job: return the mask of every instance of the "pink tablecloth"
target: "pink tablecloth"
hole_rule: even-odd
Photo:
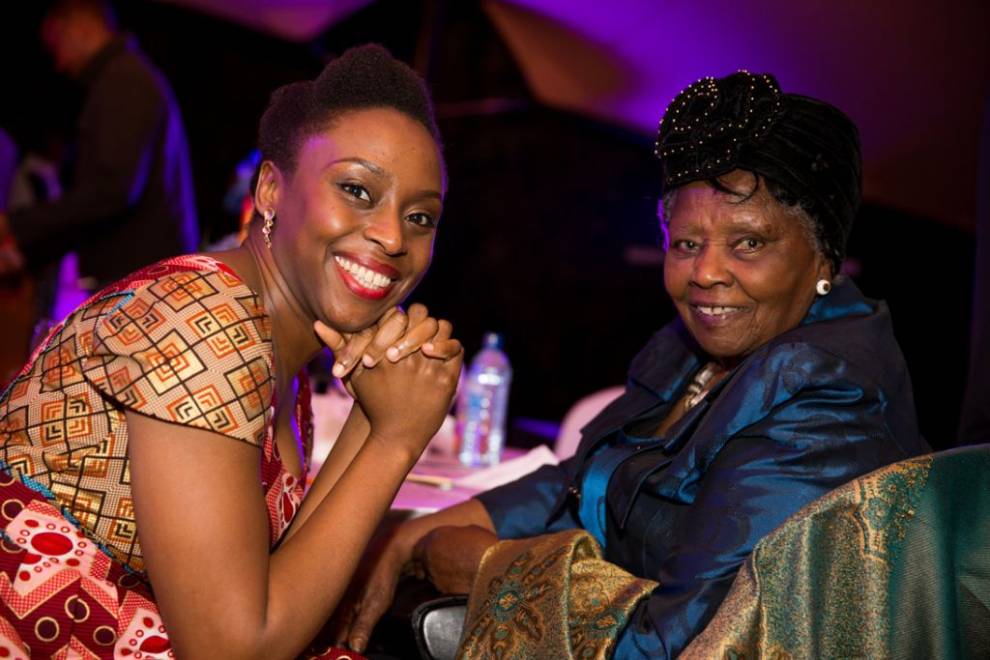
[[[417,514],[427,513],[451,506],[466,500],[479,491],[455,486],[448,489],[407,480],[401,487],[392,506],[393,510],[409,510]],[[423,456],[412,471],[413,474],[443,477],[455,479],[469,474],[475,469],[463,466],[455,457],[428,454]],[[515,458],[526,452],[512,448],[504,448],[503,459]]]

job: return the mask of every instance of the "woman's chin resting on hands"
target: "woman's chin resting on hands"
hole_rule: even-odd
[[[344,52],[315,79],[277,89],[261,121],[254,218],[244,245],[232,251],[168,258],[115,283],[70,315],[0,398],[0,490],[8,502],[4,532],[21,543],[0,558],[0,569],[17,580],[14,595],[0,599],[7,651],[38,657],[74,651],[99,657],[160,653],[186,658],[288,658],[307,653],[306,648],[336,608],[369,541],[406,474],[446,415],[457,384],[463,352],[448,322],[433,318],[422,305],[399,308],[428,270],[446,188],[446,173],[428,91],[417,75],[378,46],[365,46]],[[357,400],[331,453],[306,491],[311,434],[305,365],[327,344],[337,355],[335,370]],[[83,589],[69,599],[53,584],[81,584]],[[89,600],[86,584],[98,585],[108,598]]]

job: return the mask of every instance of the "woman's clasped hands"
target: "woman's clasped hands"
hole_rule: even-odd
[[[410,306],[408,313],[397,307],[390,310],[376,324],[361,332],[349,335],[340,333],[317,321],[314,328],[319,337],[334,353],[333,375],[341,379],[370,425],[368,440],[394,443],[397,448],[404,446],[417,457],[441,426],[455,394],[463,358],[463,349],[459,341],[451,337],[452,327],[449,322],[431,317],[426,307],[418,303]]]

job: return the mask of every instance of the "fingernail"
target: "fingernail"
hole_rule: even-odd
[[[373,358],[368,354],[364,354],[362,358],[362,362],[364,366],[370,368],[374,366],[375,362]]]
[[[400,353],[399,349],[393,346],[386,350],[386,355],[390,361],[394,362],[400,358]]]
[[[351,648],[358,652],[364,652],[366,644],[366,639],[359,637],[357,637],[352,640],[351,644]]]
[[[341,361],[334,364],[331,372],[334,377],[339,378],[343,377],[345,373],[346,369],[345,365]]]
[[[425,344],[424,343],[423,347],[426,351],[431,352],[434,350],[434,344],[431,342],[429,342]]]

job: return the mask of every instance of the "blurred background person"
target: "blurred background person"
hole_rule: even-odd
[[[351,50],[328,65],[318,78],[280,86],[259,125],[259,150],[264,156],[254,196],[257,214],[245,243],[232,251],[171,257],[141,269],[97,293],[56,327],[11,385],[0,392],[0,500],[8,517],[2,533],[17,548],[0,553],[0,581],[17,580],[0,598],[0,655],[119,657],[291,658],[299,655],[332,612],[371,536],[403,479],[446,416],[463,355],[449,323],[431,318],[421,305],[410,305],[408,316],[397,308],[419,283],[431,262],[446,178],[429,92],[417,75],[378,46]],[[346,377],[356,400],[331,454],[318,470],[309,471],[313,432],[306,364],[324,348],[316,332],[336,351],[335,376]]]
[[[118,31],[116,19],[109,5],[99,0],[62,0],[53,4],[42,22],[41,37],[57,71],[81,83],[86,90],[75,139],[71,178],[61,199],[16,211],[0,212],[0,240],[22,252],[30,269],[40,268],[72,248],[79,253],[79,273],[85,289],[93,291],[146,264],[167,256],[195,251],[199,242],[188,148],[179,109],[168,82],[140,50],[133,38]],[[4,260],[0,268],[11,269],[12,260]]]
[[[89,295],[79,289],[78,258],[76,252],[69,252],[60,258],[56,254],[49,259],[40,259],[32,266],[30,274],[22,270],[23,258],[13,237],[8,237],[7,243],[10,253],[17,261],[17,267],[9,265],[8,288],[17,295],[23,296],[26,303],[20,311],[27,319],[27,342],[21,342],[22,347],[30,347],[37,343],[38,335],[44,335],[50,327],[52,318],[64,316]],[[22,211],[55,201],[63,194],[59,170],[64,144],[55,134],[44,131],[36,131],[22,137],[18,158],[6,202],[0,206],[11,212]]]
[[[7,132],[0,127],[0,208],[6,208],[16,172],[18,157],[18,147]],[[0,240],[0,272],[13,270],[20,267],[20,256],[17,252],[12,240]]]
[[[7,131],[0,127],[0,208],[6,208],[8,195],[13,179],[17,161],[17,157],[18,151],[17,146]]]

